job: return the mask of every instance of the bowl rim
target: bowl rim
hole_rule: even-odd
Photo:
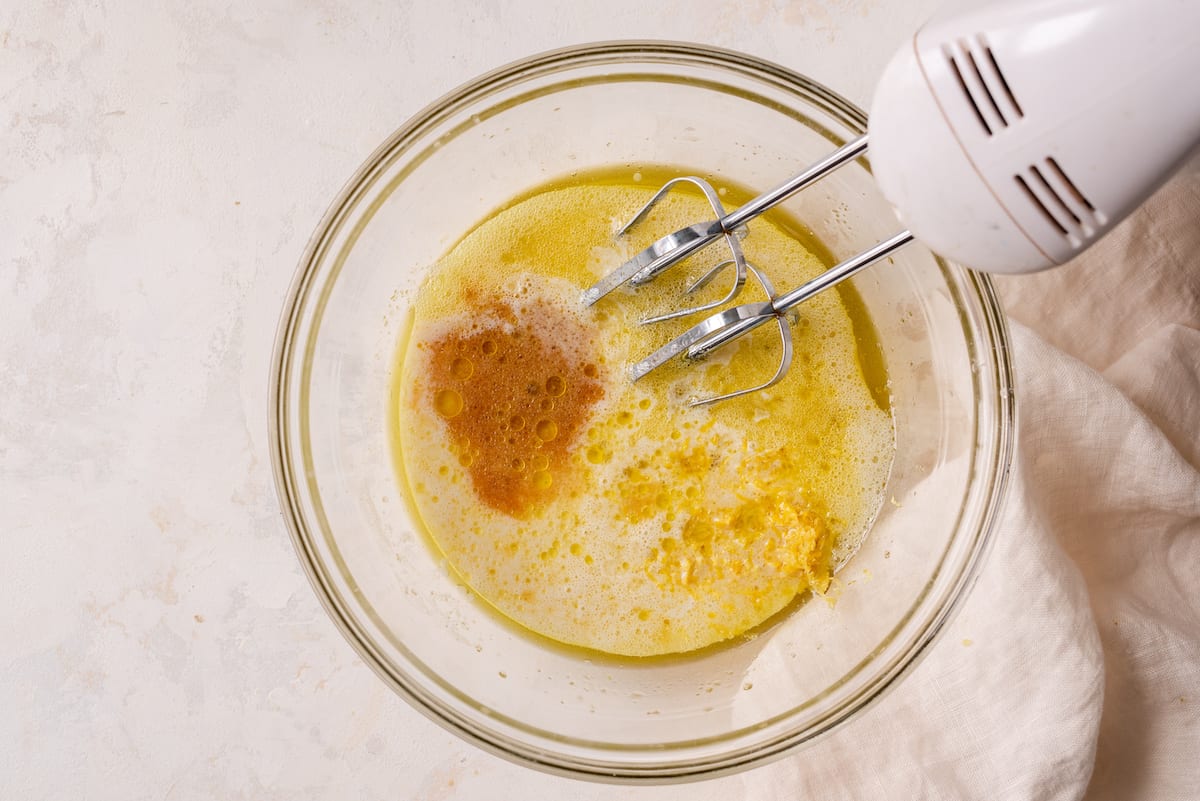
[[[972,549],[948,591],[947,600],[924,625],[913,645],[870,683],[834,707],[816,729],[789,730],[770,739],[698,760],[694,758],[622,761],[557,754],[480,725],[389,670],[351,613],[334,600],[340,595],[323,573],[301,506],[288,433],[289,387],[294,351],[304,345],[295,338],[327,247],[376,174],[386,169],[387,155],[399,153],[470,103],[539,75],[551,74],[560,68],[604,64],[677,64],[714,67],[792,91],[802,90],[806,101],[852,127],[866,130],[867,116],[863,110],[827,87],[795,71],[741,52],[705,45],[665,40],[622,40],[580,44],[535,54],[491,70],[451,90],[412,115],[365,159],[337,194],[307,242],[286,296],[277,329],[269,382],[269,438],[277,498],[299,560],[322,606],[363,661],[416,710],[469,742],[520,764],[568,777],[627,783],[690,781],[727,774],[783,756],[824,735],[871,707],[924,657],[970,591],[995,540],[995,521],[1005,498],[1015,442],[1016,404],[1007,321],[988,277],[960,267],[967,288],[974,292],[984,324],[979,340],[992,344],[994,368],[990,377],[997,389],[992,464],[981,466],[991,479],[979,517]],[[627,747],[623,751],[667,757],[671,751],[644,745]],[[504,720],[510,727],[533,731],[519,722]],[[579,744],[595,749],[605,744],[587,742]],[[672,743],[678,750],[696,743]],[[977,394],[981,377],[972,375]]]

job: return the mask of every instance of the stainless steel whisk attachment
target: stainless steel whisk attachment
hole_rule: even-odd
[[[676,178],[664,185],[632,219],[616,233],[619,237],[639,222],[673,188],[684,181],[700,188],[712,207],[717,219],[684,228],[661,238],[584,291],[580,301],[587,307],[626,283],[634,287],[648,283],[679,262],[718,241],[724,241],[730,253],[685,290],[689,294],[706,285],[718,275],[732,266],[735,275],[729,292],[718,301],[645,318],[642,323],[651,324],[717,309],[733,301],[744,287],[748,275],[753,276],[769,300],[736,305],[714,313],[627,369],[631,380],[636,381],[679,355],[694,362],[772,320],[779,326],[781,346],[779,365],[774,375],[764,383],[715,396],[689,401],[694,406],[709,404],[769,388],[785,377],[792,361],[792,341],[787,312],[804,301],[850,277],[911,241],[914,236],[905,230],[848,259],[789,292],[778,294],[765,272],[746,261],[740,245],[747,223],[791,196],[867,152],[868,138],[865,134],[838,149],[788,181],[755,198],[734,211],[726,214],[716,191],[706,181],[695,177]]]

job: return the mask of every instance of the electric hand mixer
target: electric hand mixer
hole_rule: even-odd
[[[765,383],[692,403],[705,404],[765,389],[780,381],[790,366],[792,350],[788,314],[796,305],[846,279],[915,239],[941,255],[975,269],[1004,273],[1035,272],[1067,261],[1093,243],[1142,203],[1200,144],[1200,0],[1020,0],[991,4],[929,21],[892,59],[878,84],[867,134],[848,143],[793,178],[727,214],[711,186],[695,176],[671,180],[618,234],[623,234],[672,188],[686,182],[701,188],[717,216],[662,238],[582,293],[587,307],[623,284],[639,286],[712,243],[724,241],[730,254],[687,290],[691,292],[727,269],[735,272],[731,290],[722,300],[653,317],[647,323],[709,311],[730,303],[752,276],[769,300],[733,306],[713,314],[628,369],[635,381],[679,355],[694,361],[762,325],[775,322],[781,335],[781,362],[774,376]],[[869,150],[875,180],[907,228],[786,293],[778,294],[763,270],[747,263],[738,242],[749,221]]]

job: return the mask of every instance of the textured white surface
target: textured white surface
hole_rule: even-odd
[[[1098,624],[1089,613],[1088,588],[1121,578],[1072,563],[1087,551],[1085,524],[1061,545],[1052,535],[1057,507],[1011,512],[977,592],[940,644],[903,687],[844,732],[784,763],[700,786],[630,790],[547,777],[481,753],[427,721],[384,687],[336,632],[301,573],[276,505],[267,450],[267,377],[277,315],[303,245],[336,190],[378,143],[416,109],[479,72],[535,51],[589,40],[638,37],[687,39],[741,49],[808,73],[862,104],[890,52],[934,6],[933,0],[740,0],[454,3],[9,3],[0,12],[0,798],[279,798],[708,798],[875,797],[1075,798],[1087,783],[1099,729],[1112,730],[1099,751],[1128,752],[1139,761],[1101,769],[1121,792],[1094,788],[1096,797],[1188,798],[1198,770],[1179,755],[1196,752],[1197,700],[1197,674],[1195,591],[1171,564],[1200,564],[1194,497],[1196,405],[1165,404],[1118,349],[1099,365],[1148,412],[1139,412],[1116,388],[1023,331],[1017,339],[1033,409],[1025,421],[1063,425],[1055,376],[1066,375],[1077,399],[1107,402],[1114,430],[1164,431],[1183,445],[1142,454],[1149,440],[1110,443],[1115,475],[1132,478],[1152,469],[1175,488],[1173,511],[1146,518],[1169,535],[1171,563],[1146,563],[1140,581],[1179,584],[1179,620],[1145,623],[1146,600],[1095,601]],[[1179,387],[1196,376],[1195,341],[1184,327],[1153,348],[1152,327],[1137,332]],[[1057,462],[1027,448],[1016,490],[1068,474],[1061,443]],[[1110,661],[1107,692],[1122,702],[1100,722],[1101,646]],[[914,729],[912,714],[940,714],[942,733]],[[993,749],[998,726],[1021,733],[1016,749]],[[1150,628],[1127,635],[1113,633],[1122,614]],[[1038,592],[1012,598],[1014,579]],[[1063,348],[1062,330],[1046,337]]]

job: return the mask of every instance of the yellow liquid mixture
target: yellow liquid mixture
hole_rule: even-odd
[[[561,642],[619,655],[643,656],[691,651],[744,633],[784,608],[802,592],[826,592],[835,567],[857,548],[879,505],[892,457],[893,435],[878,363],[859,356],[879,353],[863,319],[854,320],[837,292],[825,292],[802,306],[792,332],[796,355],[789,375],[774,388],[707,407],[689,408],[686,400],[759,383],[775,371],[779,350],[777,326],[766,325],[697,366],[667,365],[634,385],[623,369],[701,318],[639,326],[639,318],[723,297],[733,276],[725,273],[694,297],[681,290],[723,255],[719,244],[684,262],[646,287],[618,290],[588,310],[579,303],[580,292],[657,237],[713,215],[699,194],[672,193],[626,240],[614,241],[613,230],[640,208],[669,174],[613,170],[553,184],[524,196],[482,221],[438,263],[416,297],[412,333],[401,355],[397,416],[400,452],[416,512],[452,567],[473,590],[507,617],[533,631]],[[827,267],[788,228],[761,218],[742,242],[747,258],[768,272],[779,291],[789,290]],[[737,302],[765,299],[751,278]]]

